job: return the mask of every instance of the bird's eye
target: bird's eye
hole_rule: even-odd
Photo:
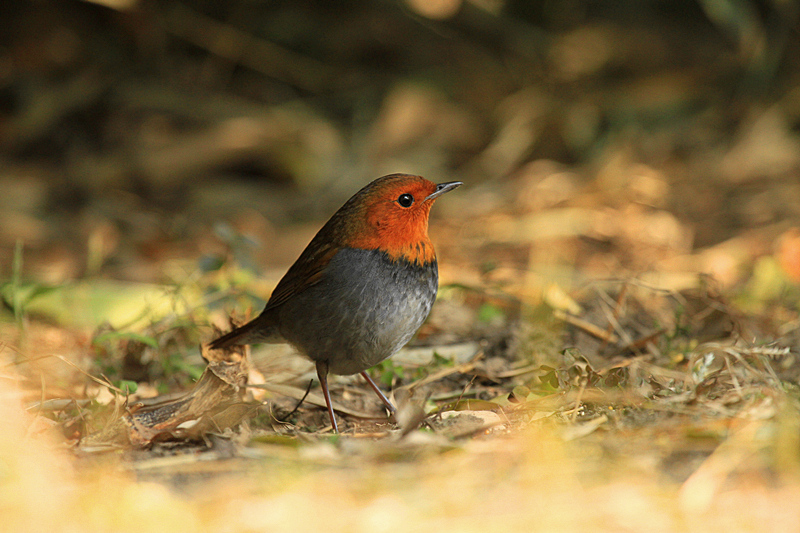
[[[407,208],[411,206],[414,202],[414,197],[410,194],[407,193],[400,195],[396,202],[402,207]]]

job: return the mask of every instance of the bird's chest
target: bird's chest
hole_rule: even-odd
[[[281,311],[281,329],[284,336],[314,360],[325,360],[329,362],[331,372],[339,374],[357,373],[376,364],[394,353],[407,343],[428,315],[435,299],[438,285],[438,271],[435,261],[422,266],[389,259],[386,255],[378,251],[354,249],[343,249],[337,253],[328,265],[320,282],[287,302]]]

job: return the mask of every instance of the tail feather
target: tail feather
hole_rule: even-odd
[[[209,343],[209,347],[216,350],[230,347],[236,345],[243,344],[241,341],[247,336],[247,332],[252,323],[252,322],[235,329],[228,333],[216,339]]]
[[[256,342],[265,341],[274,336],[276,332],[275,328],[272,324],[264,323],[263,315],[241,326],[209,343],[210,349],[224,349],[232,346],[250,344]]]

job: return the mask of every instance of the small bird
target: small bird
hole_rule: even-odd
[[[419,176],[403,174],[392,174],[376,179],[364,187],[346,202],[319,231],[277,285],[261,314],[253,320],[209,343],[210,349],[221,349],[236,345],[259,343],[288,342],[314,362],[334,433],[338,431],[327,382],[327,374],[349,375],[360,373],[390,411],[395,413],[395,408],[365,371],[391,356],[407,343],[426,319],[435,300],[438,288],[438,270],[435,252],[427,232],[430,209],[438,197],[460,186],[461,182],[435,184]]]

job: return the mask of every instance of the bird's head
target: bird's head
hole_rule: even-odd
[[[363,188],[340,210],[348,220],[346,235],[346,245],[353,248],[376,249],[386,252],[392,259],[404,259],[412,263],[425,264],[435,260],[435,253],[428,236],[428,221],[430,210],[434,202],[439,196],[460,186],[462,182],[452,182],[436,184],[419,176],[400,174],[394,174],[379,178]]]

